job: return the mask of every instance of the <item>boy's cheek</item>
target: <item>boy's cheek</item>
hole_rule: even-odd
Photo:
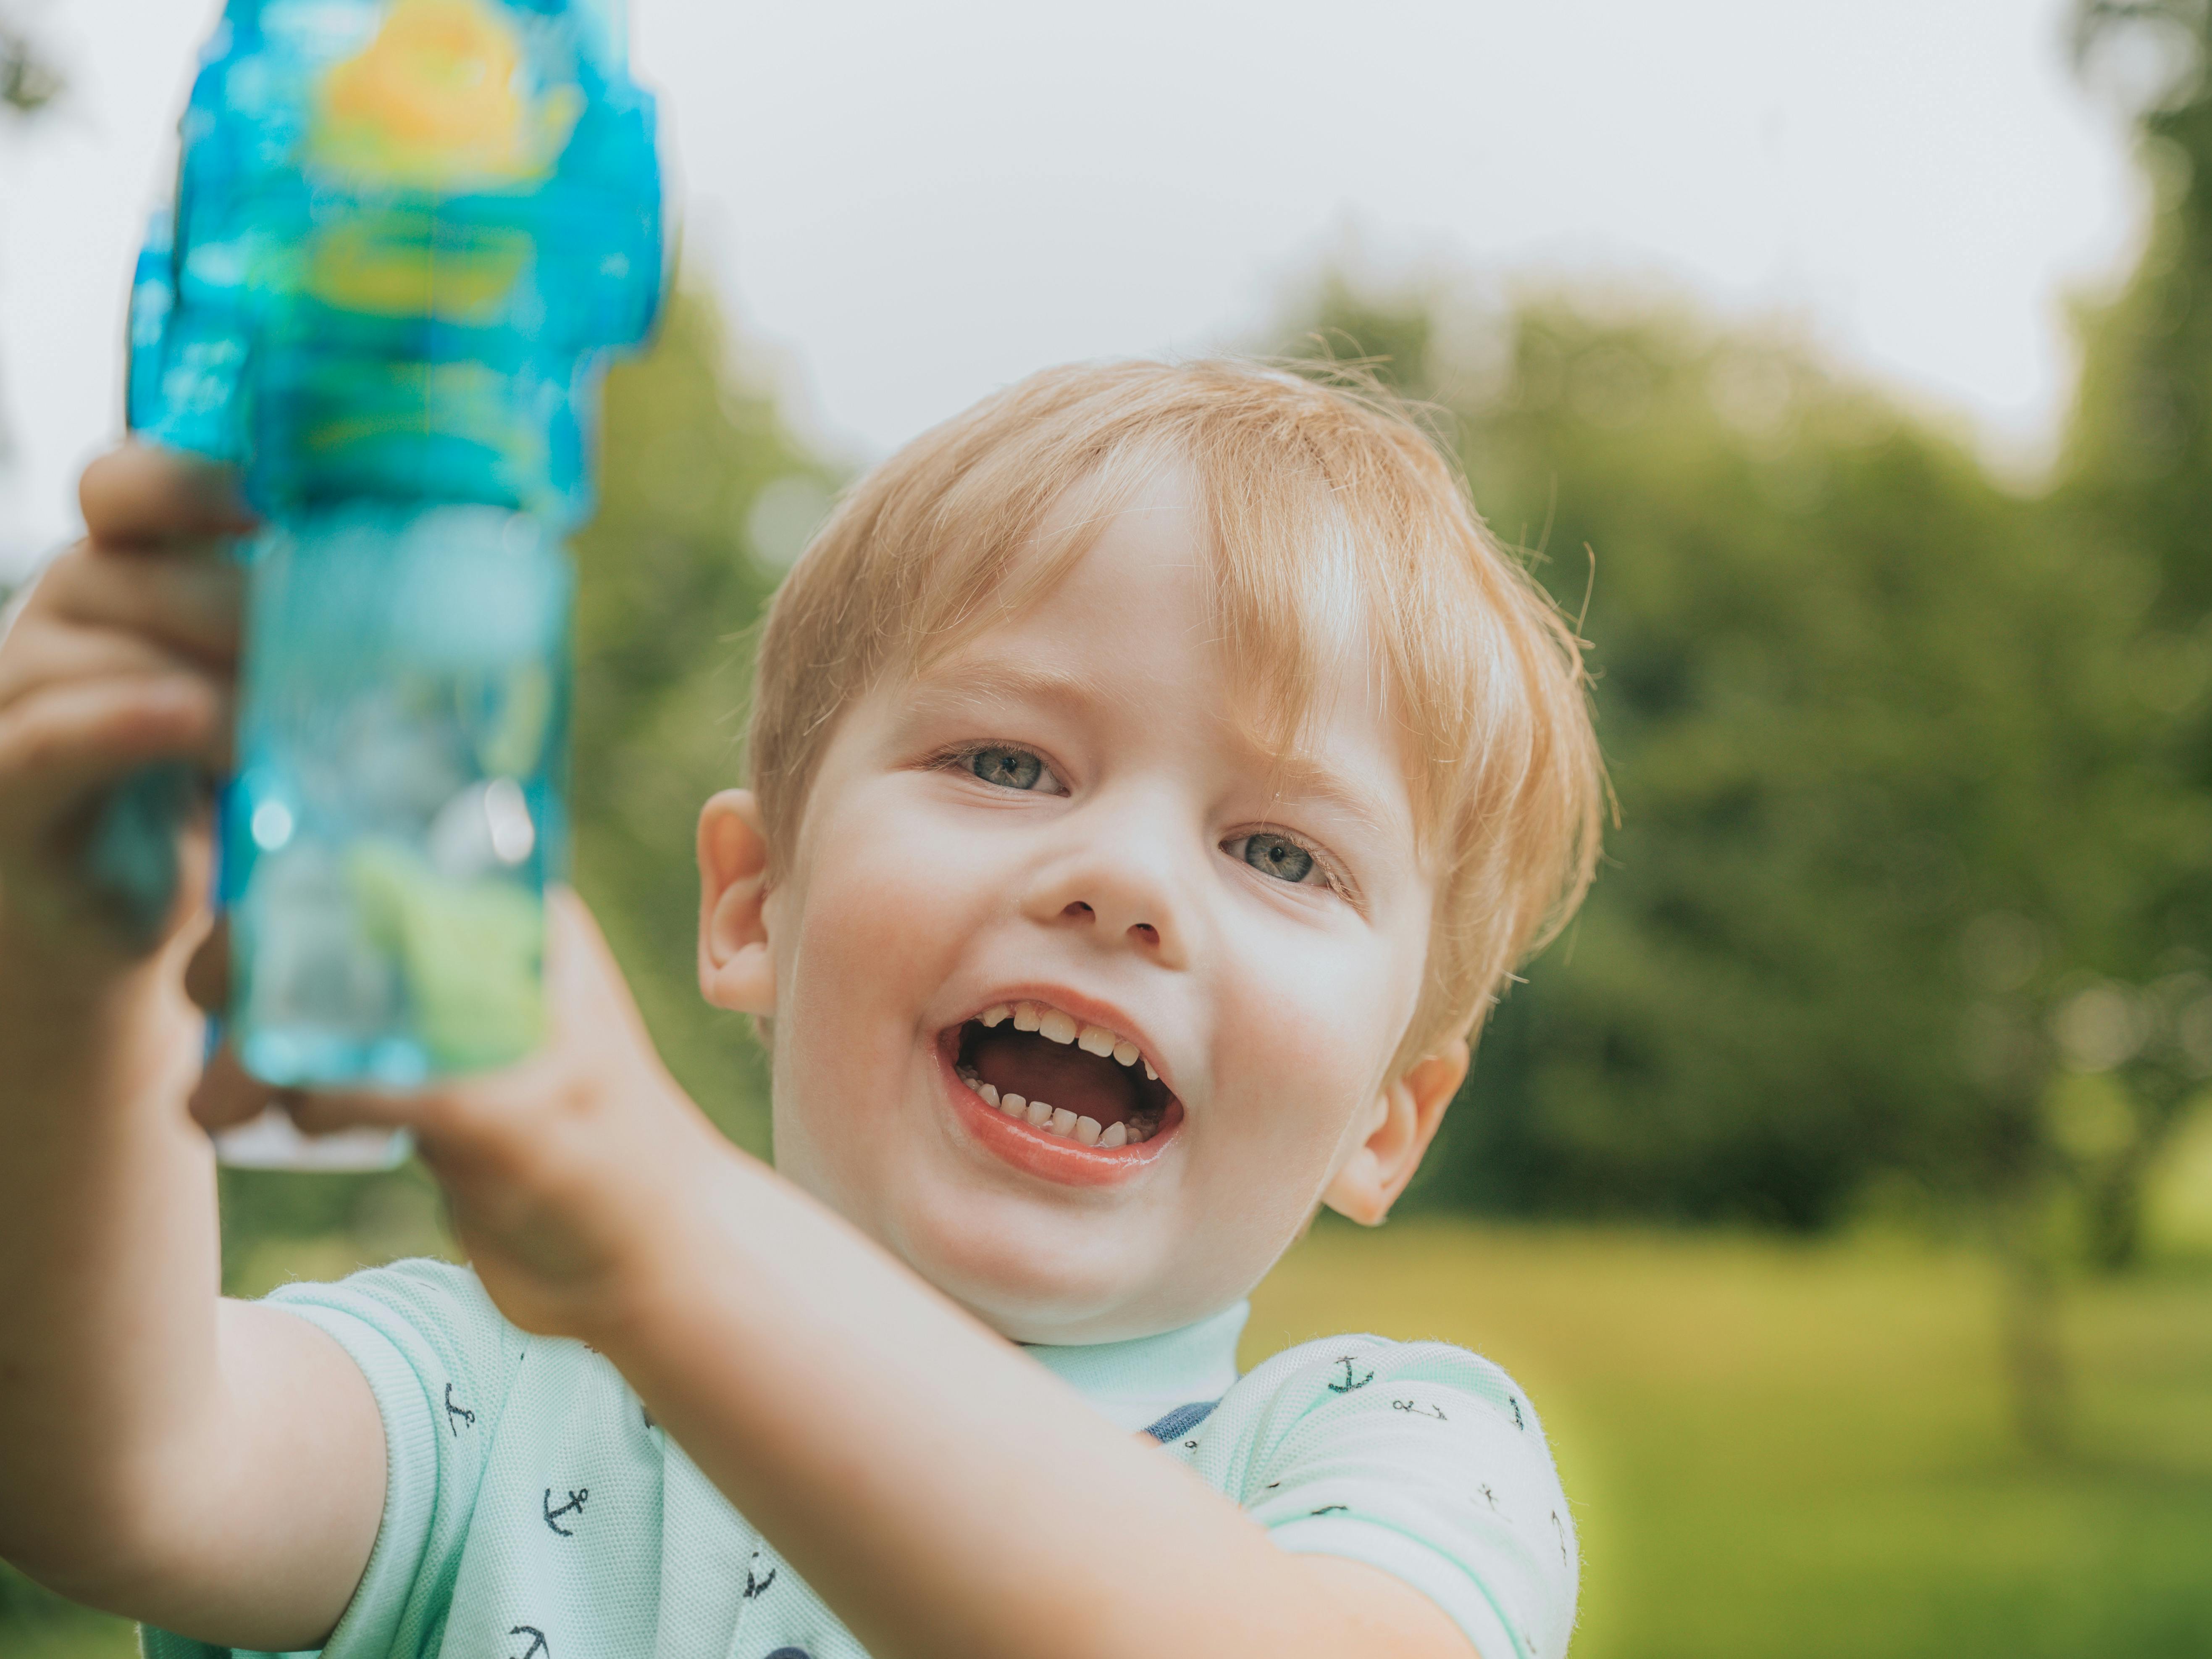
[[[1279,955],[1267,959],[1271,970],[1225,990],[1219,1006],[1221,1060],[1238,1075],[1237,1096],[1267,1103],[1268,1124],[1255,1127],[1264,1138],[1272,1129],[1304,1140],[1326,1125],[1334,1130],[1376,1090],[1410,1015],[1410,995],[1400,994],[1389,961],[1346,960],[1332,955],[1303,961]]]
[[[790,920],[798,935],[781,955],[790,975],[779,988],[777,1040],[780,1061],[788,1071],[786,1108],[795,1114],[831,1121],[793,1125],[802,1139],[865,1128],[872,1116],[894,1110],[906,1069],[914,1060],[917,1018],[953,970],[975,916],[963,899],[954,848],[941,859],[923,835],[884,837],[853,834],[825,836],[813,863],[814,876]]]
[[[902,838],[890,845],[864,845],[843,854],[842,874],[814,888],[799,920],[798,972],[836,976],[844,1000],[917,1006],[917,989],[925,995],[945,978],[972,915],[964,914],[959,872],[950,860],[933,860],[921,837]]]

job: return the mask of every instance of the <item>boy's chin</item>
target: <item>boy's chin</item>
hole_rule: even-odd
[[[1000,1334],[1024,1343],[1072,1343],[1115,1340],[1099,1330],[1133,1335],[1166,1328],[1152,1308],[1159,1298],[1127,1273],[1114,1273],[1094,1261],[1079,1266],[1067,1261],[1067,1252],[1039,1248],[1032,1254],[1000,1249],[999,1241],[971,1236],[923,1236],[908,1238],[903,1255],[915,1271]]]
[[[1189,1323],[1237,1299],[1239,1292],[1224,1292],[1209,1302],[1188,1277],[1174,1273],[1156,1248],[1131,1248],[1101,1231],[1073,1242],[1058,1229],[1022,1230],[1000,1224],[986,1228],[972,1213],[940,1226],[908,1227],[892,1246],[916,1273],[1001,1335],[1024,1344],[1091,1344],[1154,1334]]]

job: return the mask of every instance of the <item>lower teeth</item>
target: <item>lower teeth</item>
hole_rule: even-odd
[[[981,1099],[1006,1115],[1020,1119],[1057,1137],[1109,1149],[1144,1142],[1151,1134],[1131,1121],[1098,1127],[1096,1120],[1082,1117],[1066,1109],[1054,1109],[1047,1103],[1028,1101],[1016,1092],[1002,1092],[972,1072],[963,1068],[957,1073],[965,1085]]]

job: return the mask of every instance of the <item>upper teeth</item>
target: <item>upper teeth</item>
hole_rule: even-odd
[[[1158,1073],[1134,1043],[1104,1027],[1082,1024],[1063,1012],[1034,1001],[1024,1000],[993,1006],[976,1017],[986,1028],[994,1028],[1011,1018],[1017,1031],[1035,1031],[1059,1044],[1074,1043],[1086,1052],[1111,1058],[1124,1067],[1142,1065],[1146,1079],[1158,1081]]]

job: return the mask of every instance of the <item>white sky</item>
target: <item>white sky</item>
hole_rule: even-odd
[[[641,75],[659,92],[683,182],[690,256],[773,365],[805,429],[866,459],[1029,369],[1073,358],[1194,349],[1250,339],[1327,258],[1353,246],[1364,270],[1627,276],[1739,312],[1793,315],[1833,353],[1973,421],[1993,454],[2032,463],[2061,417],[2072,374],[2063,301],[2124,269],[2142,216],[2118,124],[2076,90],[2061,51],[2067,0],[632,0]],[[119,430],[120,325],[128,271],[211,6],[204,0],[30,0],[19,6],[72,78],[70,102],[36,125],[0,125],[0,410],[15,455],[0,478],[0,570],[73,529],[75,471]]]

